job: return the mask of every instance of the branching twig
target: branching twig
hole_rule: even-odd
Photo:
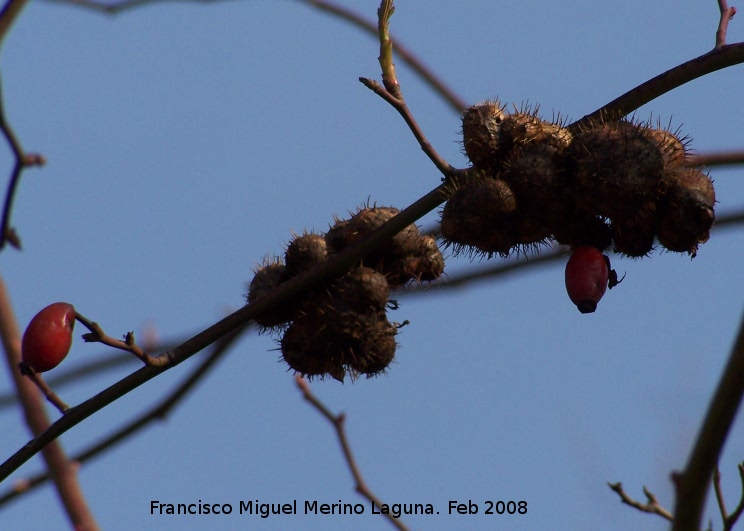
[[[713,486],[717,502],[723,523],[723,531],[731,531],[736,522],[744,510],[744,462],[737,465],[742,486],[742,492],[739,503],[733,513],[729,514],[726,508],[720,481],[721,475],[718,468],[714,469],[713,480]]]
[[[130,331],[124,336],[124,340],[118,340],[106,334],[99,324],[88,319],[77,311],[76,314],[76,319],[84,325],[90,332],[82,335],[85,342],[98,342],[125,351],[130,352],[136,356],[147,365],[158,366],[158,359],[153,357],[148,354],[135,342],[134,333]]]
[[[72,408],[46,431],[24,446],[0,466],[0,482],[51,441],[117,399],[198,352],[219,339],[243,326],[252,319],[287,302],[319,284],[326,279],[342,273],[405,228],[441,204],[447,198],[448,188],[446,183],[436,188],[393,217],[362,242],[347,248],[315,267],[287,281],[265,296],[228,316],[180,345],[148,361],[148,365],[116,383],[88,400]],[[424,148],[428,144],[402,101],[403,107],[396,107],[412,128]],[[440,158],[439,166],[447,178],[467,173],[463,170],[455,170]],[[427,154],[437,163],[438,154],[431,147]],[[100,333],[89,327],[95,334]]]
[[[331,424],[334,428],[350,471],[355,481],[355,490],[371,502],[381,511],[383,502],[375,495],[367,485],[352,453],[344,427],[345,419],[345,414],[334,415],[311,391],[308,382],[300,376],[296,375],[295,380],[305,399],[317,409]],[[384,511],[383,515],[387,517],[390,522],[401,531],[406,531],[408,528],[398,518],[394,518],[392,514]]]
[[[49,429],[49,420],[46,415],[43,400],[37,388],[16,369],[21,360],[21,337],[4,283],[0,277],[0,335],[11,375],[19,396],[26,422],[32,434],[37,436]],[[75,528],[90,531],[97,529],[97,525],[80,488],[75,471],[75,466],[67,458],[59,442],[57,441],[43,449],[42,455],[70,521]]]
[[[146,366],[106,389],[90,399],[68,410],[67,414],[13,455],[0,466],[0,482],[32,456],[62,434],[109,404],[163,372],[175,366],[224,336],[242,327],[252,319],[283,304],[321,283],[325,279],[342,273],[405,228],[438,206],[446,199],[448,188],[446,183],[436,188],[393,217],[359,244],[349,247],[315,267],[287,281],[265,296],[228,316],[180,345],[154,358],[148,357]],[[428,144],[401,99],[398,109],[409,124],[424,148]],[[463,170],[456,170],[439,158],[441,168],[446,178],[467,173]],[[105,336],[96,324],[77,316],[91,331],[99,341]],[[427,152],[436,163],[439,156],[430,146]],[[120,342],[130,349],[132,342]],[[112,346],[123,348],[115,339]]]
[[[715,49],[719,49],[725,46],[727,30],[729,21],[733,18],[737,11],[735,7],[729,7],[726,0],[718,0],[718,2],[720,13],[720,19],[716,34],[716,38]]]
[[[731,531],[744,510],[744,463],[737,465],[742,485],[742,493],[740,501],[734,513],[728,514],[723,496],[722,488],[720,483],[721,477],[720,472],[717,467],[714,471],[712,481],[717,502],[722,519],[723,525],[722,531]],[[648,501],[644,504],[633,499],[625,492],[620,482],[616,483],[608,483],[609,487],[620,496],[622,502],[643,512],[657,514],[672,522],[675,522],[675,517],[667,510],[660,506],[656,497],[644,486],[643,489]],[[708,529],[713,529],[710,524]]]
[[[26,154],[22,149],[21,145],[7,119],[4,108],[4,100],[0,84],[0,130],[5,137],[12,150],[15,160],[14,167],[10,176],[2,213],[2,221],[0,225],[0,251],[8,242],[15,248],[20,248],[20,238],[10,224],[12,206],[23,169],[30,166],[40,166],[46,163],[43,156],[36,154]],[[2,25],[6,15],[6,11],[13,2],[10,0],[0,16],[0,39],[2,39]]]
[[[397,77],[392,53],[393,45],[389,32],[389,21],[394,11],[393,0],[382,0],[378,13],[378,26],[380,41],[380,50],[379,61],[382,72],[383,87],[373,80],[362,77],[358,80],[386,101],[402,116],[417,140],[422,149],[447,180],[459,175],[464,174],[464,170],[457,170],[443,159],[428,141],[406,104]]]
[[[720,483],[721,477],[720,471],[717,466],[713,474],[713,483],[714,491],[719,509],[719,511],[725,524],[728,514],[723,496],[722,488]]]
[[[442,158],[429,142],[402,98],[398,99],[375,81],[360,76],[359,81],[386,101],[401,115],[411,130],[418,142],[421,148],[442,174],[447,178],[451,178],[464,171],[452,167],[447,161]]]
[[[744,512],[744,463],[739,463],[737,467],[741,483],[741,487],[742,491],[741,493],[739,502],[734,512],[729,515],[727,519],[727,523],[731,522],[730,523],[731,529],[735,523]]]
[[[457,113],[463,112],[468,106],[466,102],[459,97],[439,78],[430,70],[410,51],[396,39],[389,37],[395,44],[397,55],[436,92],[440,95],[447,104]],[[321,0],[297,0],[303,3],[311,5],[349,22],[368,33],[377,37],[379,33],[378,25],[356,13],[335,3]]]
[[[84,463],[117,446],[154,421],[165,419],[168,415],[195,386],[198,382],[202,380],[229,349],[242,335],[249,328],[244,328],[227,336],[215,345],[209,354],[189,375],[176,389],[160,400],[159,404],[130,421],[118,429],[82,451],[74,455],[71,459],[77,463]],[[39,473],[18,482],[4,494],[0,496],[0,506],[46,483],[50,478],[49,473]]]
[[[744,391],[744,315],[731,355],[707,412],[687,465],[684,471],[673,475],[676,490],[675,521],[672,531],[693,531],[698,530],[710,480],[727,436],[739,407]]]
[[[657,499],[654,494],[649,491],[644,485],[643,490],[647,499],[647,503],[642,503],[631,498],[624,490],[621,483],[617,482],[618,483],[608,483],[608,485],[612,490],[618,494],[622,502],[643,512],[656,514],[670,521],[673,521],[673,515],[659,504]]]
[[[70,362],[69,367],[67,361],[56,369],[45,378],[49,386],[58,389],[72,383],[78,383],[92,377],[96,377],[103,373],[122,367],[132,368],[135,361],[131,354],[122,352],[112,355],[109,351],[109,355],[95,356],[93,360],[89,360],[83,363]],[[16,395],[9,393],[2,393],[0,397],[0,410],[14,405],[18,402]],[[156,351],[163,351],[173,347],[179,343],[171,340],[149,346],[147,350]]]
[[[226,317],[183,343],[159,355],[154,365],[145,366],[82,403],[73,407],[61,418],[0,465],[0,482],[48,444],[73,427],[118,399],[169,369],[184,361],[226,335],[240,328],[259,315],[276,308],[303,294],[326,279],[343,273],[396,234],[440,205],[446,199],[447,187],[442,184],[393,217],[362,242],[347,248],[315,267],[283,283],[269,294]]]

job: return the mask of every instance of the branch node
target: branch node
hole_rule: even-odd
[[[22,165],[27,167],[34,166],[43,166],[46,164],[46,160],[44,156],[40,154],[36,153],[28,153],[23,156],[22,161]]]
[[[670,521],[674,521],[673,515],[670,512],[659,505],[656,497],[644,485],[643,491],[647,498],[648,502],[644,504],[630,497],[624,490],[621,482],[615,483],[608,483],[608,485],[612,490],[618,494],[622,502],[642,512],[656,514]]]
[[[130,331],[124,335],[124,340],[118,340],[106,334],[99,324],[90,320],[78,312],[76,312],[76,319],[91,331],[82,335],[84,342],[98,342],[117,349],[130,352],[140,359],[146,365],[157,367],[163,367],[170,364],[173,361],[167,357],[158,356],[154,357],[146,353],[135,341],[134,333]]]

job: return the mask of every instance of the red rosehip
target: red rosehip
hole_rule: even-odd
[[[604,294],[608,285],[609,272],[608,261],[599,249],[589,246],[579,246],[573,250],[572,254],[566,266],[565,275],[565,283],[568,294],[571,300],[577,307],[581,313],[591,313],[596,310],[597,304]]]
[[[37,372],[43,372],[53,369],[64,359],[70,350],[76,313],[74,308],[70,303],[58,302],[50,305],[41,310],[30,322],[23,336],[22,343],[22,362]]]

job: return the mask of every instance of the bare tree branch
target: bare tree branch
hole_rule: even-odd
[[[267,296],[227,317],[178,346],[156,357],[157,365],[144,367],[80,405],[72,408],[70,412],[0,466],[0,481],[51,441],[75,425],[133,389],[176,365],[217,340],[239,332],[253,317],[287,302],[309,288],[348,268],[397,232],[443,202],[446,196],[446,187],[440,186],[406,209],[359,245],[348,249],[312,270],[289,281]],[[622,116],[658,96],[691,80],[721,68],[744,62],[744,49],[739,45],[725,46],[721,44],[716,50],[678,67],[647,82],[609,104],[596,112],[601,119],[611,119],[622,111]],[[394,74],[391,53],[389,61],[382,59],[385,54],[381,52],[384,88],[369,79],[359,79],[369,88],[385,99],[401,114],[426,154],[447,179],[464,174],[463,170],[457,170],[443,160],[429,143],[405,104]],[[3,131],[16,154],[17,162],[6,198],[0,247],[12,232],[6,225],[6,217],[10,219],[10,206],[22,167],[35,163],[24,154],[2,115]],[[359,491],[366,487],[360,475],[355,474],[355,466],[343,428],[344,415],[334,416],[318,402],[316,406],[334,425]],[[389,46],[392,42],[385,27],[385,37],[380,29],[381,47]],[[130,6],[143,5],[153,0],[135,0],[124,3]],[[310,389],[298,379],[298,384],[307,398]],[[5,9],[12,4],[22,6],[25,0],[10,0]],[[690,474],[691,466],[679,480],[680,485]],[[657,502],[650,493],[646,492],[650,504]],[[311,5],[330,4],[326,2],[306,2]],[[85,5],[89,0],[79,0],[76,4]],[[589,115],[573,125],[578,127]],[[139,420],[131,425],[139,429]],[[0,24],[0,40],[4,34]],[[459,111],[465,106],[460,103]],[[725,26],[723,32],[725,43]]]
[[[723,446],[744,395],[744,315],[728,362],[705,417],[685,470],[673,475],[677,498],[674,512],[675,518],[673,531],[696,531],[699,527],[709,485]]]
[[[20,238],[10,224],[12,206],[23,169],[30,166],[39,166],[45,164],[45,160],[43,156],[36,154],[26,154],[23,150],[20,143],[6,117],[4,106],[4,99],[0,82],[0,130],[5,137],[12,150],[15,160],[14,166],[9,180],[2,213],[2,221],[0,225],[0,249],[1,251],[7,242],[16,248],[21,248]],[[0,32],[2,32],[2,24],[5,19],[5,15],[0,13]],[[5,5],[7,9],[13,1]],[[0,33],[0,39],[2,39],[2,33]]]
[[[496,262],[474,270],[469,266],[466,271],[453,273],[441,282],[408,285],[396,291],[397,297],[419,294],[435,290],[467,287],[468,283],[488,280],[493,277],[498,277],[520,272],[524,269],[546,266],[558,261],[567,253],[566,249],[560,247],[544,251],[534,256],[521,255],[513,260]],[[47,379],[49,386],[56,388],[119,367],[131,364],[134,358],[127,354],[104,357],[93,362],[73,367],[60,367],[53,376]],[[744,209],[719,216],[712,230],[733,228],[744,223]],[[0,395],[0,409],[17,404],[17,397],[12,394]],[[439,237],[439,228],[437,224],[422,229],[422,234]],[[159,347],[149,348],[153,351],[163,351],[173,347],[179,342],[167,341]]]
[[[52,441],[73,427],[121,397],[192,356],[216,341],[240,328],[259,315],[286,303],[322,283],[325,279],[341,274],[406,227],[419,219],[442,203],[446,196],[446,185],[442,184],[421,198],[389,220],[366,239],[358,244],[347,248],[315,267],[285,282],[269,294],[226,317],[178,346],[161,354],[161,366],[145,366],[82,403],[69,409],[66,414],[0,465],[0,482]]]
[[[720,470],[716,467],[713,474],[713,486],[716,499],[722,519],[723,525],[723,531],[731,531],[736,522],[744,509],[744,467],[741,463],[737,466],[742,484],[742,493],[740,496],[740,501],[734,513],[730,514],[727,512],[720,480],[721,476]]]
[[[389,220],[362,242],[347,248],[315,267],[283,283],[270,293],[228,316],[180,345],[155,357],[148,357],[146,366],[77,406],[70,408],[63,417],[13,455],[0,466],[0,482],[32,456],[63,433],[127,393],[207,347],[214,342],[246,325],[250,320],[287,302],[319,284],[326,279],[344,272],[396,234],[441,204],[446,199],[449,188],[446,183],[437,187]],[[464,170],[456,170],[444,161],[428,143],[407,108],[398,89],[392,59],[392,44],[387,33],[387,22],[393,10],[380,9],[380,23],[381,52],[380,59],[386,86],[381,93],[401,113],[423,148],[448,179],[468,173]],[[389,91],[394,91],[400,98]]]
[[[17,390],[28,427],[33,435],[38,436],[48,430],[49,422],[40,392],[32,382],[22,376],[17,367],[21,360],[21,338],[14,314],[4,282],[0,279],[0,333],[9,369]],[[86,502],[77,479],[75,466],[67,459],[60,443],[56,441],[44,448],[42,455],[70,521],[76,529],[88,531],[98,529],[95,519]]]
[[[639,511],[658,515],[670,521],[673,521],[673,515],[667,510],[660,506],[656,497],[644,486],[644,493],[647,498],[647,503],[642,503],[631,498],[624,490],[621,483],[617,482],[618,483],[608,483],[609,487],[620,496],[621,501],[626,504],[639,510]]]
[[[728,517],[728,513],[725,505],[725,501],[723,497],[722,487],[720,482],[721,476],[720,470],[716,467],[713,474],[713,483],[714,491],[719,509],[721,515],[725,526],[725,522]]]
[[[393,58],[393,43],[389,31],[389,22],[394,12],[393,0],[383,0],[378,11],[378,27],[380,42],[380,50],[379,61],[382,72],[383,87],[373,80],[361,77],[359,81],[386,101],[401,115],[418,142],[421,148],[447,180],[465,174],[466,170],[457,170],[441,157],[435,149],[429,142],[405,103],[401,87],[398,81]]]
[[[345,431],[345,414],[335,415],[313,394],[307,381],[297,374],[295,380],[305,399],[311,404],[329,421],[334,428],[349,469],[355,481],[355,490],[374,504],[381,511],[383,502],[375,495],[367,485],[354,457]],[[403,524],[398,518],[394,518],[390,513],[382,513],[395,527],[402,531],[407,531],[408,527]]]
[[[462,113],[468,106],[466,102],[458,96],[416,56],[396,38],[391,37],[391,41],[395,42],[396,54],[402,60],[437,93],[441,96],[446,103],[457,113]],[[348,22],[373,36],[378,38],[378,24],[336,3],[320,0],[296,0],[302,3],[310,5]]]
[[[134,333],[130,331],[124,336],[125,340],[119,340],[107,335],[101,326],[96,321],[95,323],[76,311],[75,318],[85,326],[90,332],[82,335],[85,342],[99,342],[105,345],[134,354],[139,359],[147,365],[151,365],[158,366],[158,359],[152,357],[146,352],[135,342]]]
[[[730,531],[741,515],[744,511],[744,463],[738,463],[737,468],[741,483],[741,491],[739,503],[733,513],[727,516],[724,523],[724,531]]]
[[[189,392],[195,388],[196,384],[206,377],[210,371],[222,357],[250,327],[246,327],[223,338],[220,342],[216,343],[209,354],[174,390],[161,400],[159,404],[145,412],[84,450],[74,455],[72,461],[79,463],[84,463],[100,455],[124,442],[136,433],[156,420],[164,420]],[[50,475],[46,473],[39,473],[18,482],[4,494],[0,496],[0,506],[11,501],[45,483],[50,479]]]
[[[50,403],[56,407],[61,414],[65,414],[69,407],[47,384],[39,373],[21,361],[18,365],[18,367],[22,375],[27,377],[39,390]]]
[[[360,76],[359,80],[368,88],[388,102],[405,120],[418,142],[422,149],[437,168],[446,178],[450,178],[464,174],[464,170],[459,170],[450,165],[447,161],[443,159],[428,141],[426,137],[408,108],[402,97],[402,93],[399,89],[400,98],[396,97],[387,90],[374,81]]]

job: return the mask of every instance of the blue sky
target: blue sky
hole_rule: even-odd
[[[360,76],[379,78],[376,40],[299,2],[256,1],[198,4],[169,2],[110,17],[68,6],[37,2],[28,5],[4,44],[2,70],[6,112],[26,150],[43,152],[49,164],[26,172],[12,217],[25,251],[5,250],[0,261],[22,327],[44,305],[64,299],[115,336],[154,326],[162,338],[183,337],[210,324],[244,303],[245,286],[263,256],[280,254],[293,232],[327,229],[332,220],[368,200],[403,208],[439,184],[440,176],[395,111],[356,80]],[[441,514],[403,519],[413,529],[667,529],[664,520],[623,506],[605,483],[619,481],[639,500],[645,484],[668,509],[674,507],[669,473],[683,466],[730,349],[742,313],[744,229],[715,230],[696,258],[658,251],[644,260],[613,259],[626,281],[606,295],[595,314],[581,316],[564,292],[563,262],[459,289],[403,298],[394,319],[412,321],[400,334],[396,362],[386,376],[342,385],[330,379],[311,386],[332,411],[346,413],[349,440],[370,488],[387,503],[431,503]],[[247,335],[166,421],[150,427],[80,470],[80,482],[103,529],[389,529],[356,492],[330,425],[304,401],[279,359],[274,338]],[[717,3],[682,1],[572,2],[491,2],[399,1],[391,30],[470,103],[498,96],[504,103],[538,103],[547,118],[555,111],[575,120],[651,77],[712,48],[718,17]],[[741,66],[699,79],[650,103],[636,114],[682,125],[698,152],[742,148]],[[150,502],[191,503],[289,502],[364,503],[363,516],[152,516]],[[467,166],[458,141],[460,118],[398,60],[398,73],[407,102],[432,144],[453,166]],[[131,393],[62,437],[65,449],[72,453],[163,397],[198,361],[198,356]],[[67,523],[52,488],[46,487],[0,509],[1,527],[9,529],[62,529]],[[740,499],[736,464],[744,460],[744,429],[736,423],[720,463],[729,507]],[[742,168],[714,169],[719,216],[744,206]],[[65,400],[77,404],[135,369],[133,365],[59,390]],[[3,409],[0,455],[9,456],[29,440],[19,412]],[[116,354],[77,339],[66,365],[83,364]],[[484,516],[485,500],[528,501],[527,515]],[[446,256],[449,276],[491,264]],[[479,503],[478,515],[447,515],[449,500]],[[378,2],[361,0],[343,3],[373,18]],[[43,466],[36,457],[10,479],[21,479]],[[729,42],[744,40],[741,19],[730,25]],[[1,172],[10,173],[10,155],[5,147]],[[705,514],[721,529],[713,504]]]

